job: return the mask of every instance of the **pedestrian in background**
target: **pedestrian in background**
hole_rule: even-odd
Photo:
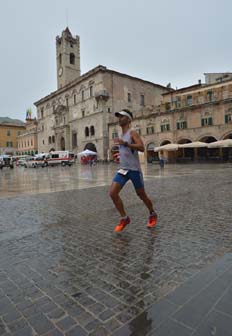
[[[159,164],[162,172],[164,170],[165,160],[163,153],[163,151],[160,151],[159,154]]]

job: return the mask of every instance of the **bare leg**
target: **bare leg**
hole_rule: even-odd
[[[110,190],[109,194],[116,208],[120,214],[121,217],[125,217],[126,216],[126,212],[125,212],[123,203],[120,197],[119,198],[119,194],[122,188],[120,184],[116,182],[113,182],[110,188]]]
[[[154,212],[153,205],[150,199],[147,195],[144,188],[139,188],[141,189],[137,189],[136,192],[137,194],[144,203],[150,212],[150,213]]]
[[[161,166],[160,169],[160,175],[163,176],[164,174],[164,166]]]

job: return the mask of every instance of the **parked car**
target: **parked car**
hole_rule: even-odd
[[[37,161],[41,161],[42,162],[43,160],[44,164],[43,166],[45,167],[49,165],[48,164],[47,159],[50,158],[50,153],[38,153],[40,154],[36,154],[35,157]]]
[[[24,166],[25,162],[26,162],[26,158],[20,158],[22,159],[18,159],[16,162],[16,166]]]
[[[24,166],[24,164],[26,160],[26,158],[30,157],[27,155],[21,155],[19,156],[13,156],[13,162],[17,163],[16,164],[16,166]]]
[[[33,168],[42,167],[42,168],[46,166],[46,163],[44,158],[42,157],[29,157],[31,158],[27,158],[24,164],[24,167],[27,168]]]
[[[13,161],[11,157],[7,155],[4,155],[0,156],[0,169],[3,169],[4,167],[8,167],[12,169],[14,168],[14,166]]]

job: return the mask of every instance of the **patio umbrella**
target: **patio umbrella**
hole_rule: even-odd
[[[93,151],[87,149],[77,154],[79,156],[93,156],[97,155],[97,153]]]
[[[155,153],[156,152],[161,151],[174,151],[178,150],[179,146],[178,144],[168,144],[154,148]]]
[[[195,142],[194,142],[182,144],[179,145],[179,148],[194,148],[207,147],[208,145],[208,144],[203,142],[197,141]]]
[[[232,139],[223,139],[225,140],[221,140],[213,142],[209,144],[208,143],[208,148],[219,148],[232,147]]]

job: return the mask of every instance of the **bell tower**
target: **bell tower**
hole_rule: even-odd
[[[68,27],[62,32],[62,35],[56,37],[56,52],[57,74],[57,88],[59,89],[63,87],[80,76],[80,40],[79,36],[73,37]]]

